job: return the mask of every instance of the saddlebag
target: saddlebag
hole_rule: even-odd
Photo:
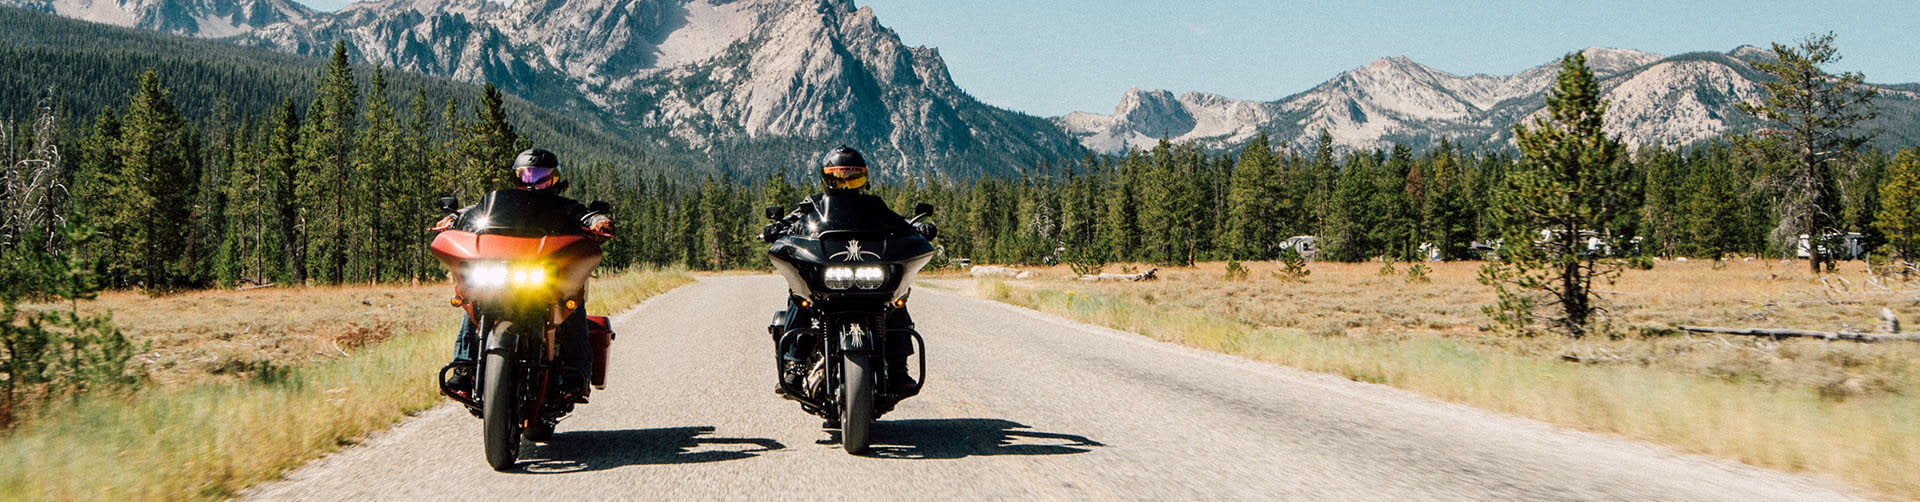
[[[597,388],[604,388],[606,378],[610,346],[611,342],[615,337],[607,317],[603,316],[586,316],[593,353],[594,365],[591,377],[591,383]]]

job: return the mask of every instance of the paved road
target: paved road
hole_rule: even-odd
[[[711,277],[653,299],[614,319],[618,333],[609,386],[563,424],[551,443],[525,449],[521,472],[495,473],[485,465],[480,444],[481,422],[451,405],[434,408],[356,447],[310,464],[283,480],[249,491],[251,498],[320,500],[705,499],[950,499],[1621,500],[1831,500],[1859,496],[1834,483],[1691,456],[1435,401],[1387,388],[1196,351],[926,287],[916,290],[913,311],[930,348],[928,388],[877,423],[873,457],[844,454],[819,421],[771,393],[773,366],[764,324],[785,293],[778,277]]]

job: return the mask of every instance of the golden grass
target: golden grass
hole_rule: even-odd
[[[1822,474],[1898,497],[1920,497],[1920,347],[1913,344],[1860,344],[1806,340],[1777,341],[1737,337],[1690,337],[1652,328],[1676,323],[1870,330],[1882,306],[1900,312],[1903,319],[1920,322],[1920,293],[1909,285],[1866,286],[1863,270],[1843,275],[1854,287],[1830,287],[1791,265],[1738,262],[1718,271],[1709,264],[1664,262],[1653,271],[1634,271],[1610,287],[1613,313],[1622,336],[1575,341],[1556,337],[1518,338],[1483,332],[1478,307],[1493,300],[1484,287],[1472,282],[1474,263],[1435,264],[1432,283],[1408,284],[1402,276],[1379,276],[1380,264],[1316,264],[1305,282],[1279,281],[1266,274],[1273,264],[1255,264],[1253,276],[1267,280],[1223,281],[1219,264],[1163,271],[1158,282],[1089,284],[1062,278],[1067,273],[1047,270],[1043,279],[1019,281],[978,280],[977,295],[1168,341],[1401,388],[1452,401],[1588,430],[1616,434],[1772,468]]]
[[[252,379],[158,388],[128,396],[95,396],[67,406],[0,439],[0,499],[99,500],[220,499],[268,479],[440,402],[432,377],[449,355],[452,324],[447,316],[434,316],[434,328],[401,333],[347,357],[259,373]],[[595,281],[595,308],[612,310],[691,281],[683,271],[646,269],[619,273]]]
[[[170,387],[243,379],[261,360],[288,367],[341,358],[365,345],[378,343],[397,333],[419,331],[443,324],[458,315],[445,303],[451,289],[444,283],[421,284],[355,285],[303,288],[267,288],[244,291],[214,290],[150,297],[131,291],[110,291],[79,305],[84,314],[110,313],[125,335],[136,344],[149,347],[136,357],[136,366],[156,385]],[[29,309],[62,308],[66,305],[29,305]]]

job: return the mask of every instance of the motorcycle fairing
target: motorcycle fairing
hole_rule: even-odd
[[[911,283],[912,277],[936,252],[928,240],[910,233],[891,237],[881,236],[876,240],[860,239],[817,238],[802,236],[786,236],[774,242],[768,251],[774,266],[787,281],[790,289],[803,296],[862,296],[878,293],[890,294],[885,300],[899,297]],[[829,290],[817,272],[820,267],[839,265],[874,265],[884,265],[889,269],[888,282],[875,290]]]
[[[431,244],[430,250],[452,273],[457,295],[469,298],[473,292],[465,285],[462,264],[490,261],[514,263],[542,263],[556,265],[551,272],[554,279],[547,289],[549,294],[562,298],[581,298],[592,270],[603,259],[598,245],[589,238],[577,235],[555,235],[535,237],[519,237],[495,234],[479,234],[456,230],[441,232]]]

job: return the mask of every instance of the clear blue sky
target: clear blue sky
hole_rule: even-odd
[[[937,47],[958,84],[983,102],[1046,117],[1081,110],[1108,114],[1128,87],[1216,93],[1238,99],[1274,100],[1303,90],[1379,57],[1402,55],[1450,74],[1511,74],[1555,59],[1568,52],[1592,46],[1635,49],[1667,55],[1698,51],[1726,52],[1740,45],[1796,41],[1813,32],[1834,32],[1843,59],[1834,70],[1863,72],[1870,82],[1920,82],[1920,1],[1594,1],[1530,0],[1424,1],[1340,0],[1315,2],[1086,0],[1017,1],[1001,0],[855,0],[874,9],[881,23],[897,31],[907,44]]]
[[[897,31],[907,44],[938,47],[958,85],[986,103],[1046,117],[1077,111],[1108,113],[1128,87],[1216,93],[1238,99],[1274,100],[1298,92],[1379,57],[1400,55],[1453,74],[1511,74],[1589,46],[1635,49],[1668,55],[1697,51],[1724,52],[1740,45],[1795,41],[1815,32],[1835,32],[1843,60],[1834,70],[1863,72],[1871,83],[1920,82],[1920,1],[1687,1],[1513,0],[1427,1],[1341,0],[1309,2],[1230,0],[1147,1],[1143,0],[854,0],[875,10],[882,24]],[[344,0],[306,0],[317,9],[333,10],[348,3]]]

